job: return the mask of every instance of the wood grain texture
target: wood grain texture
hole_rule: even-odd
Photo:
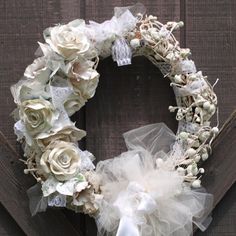
[[[214,194],[214,199],[213,210],[217,205],[217,207],[213,212],[213,220],[212,224],[206,232],[203,233],[207,236],[210,235],[233,235],[236,231],[235,225],[230,225],[230,222],[235,221],[236,217],[236,170],[236,113],[236,109],[230,116],[227,120],[222,127],[220,132],[214,141],[212,145],[212,154],[209,159],[205,164],[204,162],[204,168],[207,170],[202,179],[202,184],[207,190],[207,192]],[[217,223],[218,222],[222,223],[221,224],[222,229],[220,229]],[[223,198],[228,191],[229,191],[228,195],[223,200]],[[221,204],[218,207],[217,204],[222,200]],[[228,226],[223,226],[225,221]],[[204,235],[201,233],[197,233],[197,235]],[[228,217],[225,217],[224,214],[228,214]],[[218,214],[222,211],[222,215]],[[222,234],[222,230],[223,229],[224,234]]]
[[[25,235],[22,230],[13,219],[7,211],[3,206],[4,205],[0,204],[0,235],[3,236],[23,236]]]
[[[204,175],[202,179],[203,186],[205,186],[209,192],[214,194],[214,208],[223,197],[225,193],[229,190],[236,180],[236,136],[236,109],[230,116],[224,124],[219,134],[214,141],[212,145],[212,149],[213,151],[211,156],[207,162],[205,163],[204,168],[208,171]]]
[[[212,214],[213,221],[211,223],[209,227],[205,232],[201,232],[200,230],[195,233],[195,236],[235,236],[236,228],[235,220],[236,218],[236,184],[234,184],[231,188],[226,194],[222,200],[217,206],[214,210]]]
[[[185,26],[186,46],[191,49],[193,58],[199,70],[202,70],[208,77],[210,82],[213,84],[218,77],[220,79],[215,88],[219,101],[220,115],[220,122],[221,126],[236,107],[236,59],[236,14],[235,16],[236,8],[236,1],[232,0],[199,0],[197,1],[189,0],[185,2]]]

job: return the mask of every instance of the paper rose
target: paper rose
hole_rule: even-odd
[[[81,161],[80,150],[74,143],[67,142],[61,141],[57,141],[53,143],[52,143],[48,146],[47,147],[41,158],[40,163],[41,166],[46,176],[52,174],[54,175],[57,180],[62,181],[68,180],[74,176],[78,173]]]
[[[86,134],[87,133],[83,130],[79,129],[72,123],[72,124],[67,126],[63,126],[53,130],[51,130],[47,133],[43,133],[37,136],[37,138],[36,138],[38,146],[43,150],[51,143],[57,141],[62,141],[74,143],[78,141],[83,138]]]
[[[90,44],[88,39],[84,33],[84,30],[85,24],[84,20],[75,20],[65,25],[60,25],[46,29],[44,32],[45,41],[47,42],[54,51],[66,58],[74,58],[76,55],[85,53],[89,48]]]
[[[33,62],[33,63],[28,66],[25,71],[24,74],[25,77],[33,79],[43,71],[47,69],[46,65],[46,61],[44,57],[38,57],[40,58],[36,58]]]
[[[76,79],[70,78],[70,81],[73,87],[74,91],[78,94],[83,98],[86,100],[92,98],[94,96],[99,80],[97,76],[96,78],[89,80],[81,80],[83,79],[78,80]]]
[[[82,212],[84,212],[86,214],[92,215],[96,213],[98,209],[98,205],[96,203],[97,200],[102,198],[101,195],[97,194],[94,193],[94,189],[91,187],[89,187],[80,192],[75,193],[73,196],[73,205],[75,206],[82,207]]]
[[[52,105],[49,101],[42,99],[35,99],[31,100],[27,100],[22,103],[21,102],[20,109],[20,113],[19,111],[20,118],[23,122],[25,126],[28,133],[34,137],[35,136],[40,133],[46,132],[47,131],[51,128],[53,123],[56,118],[56,114],[57,114]]]
[[[96,62],[89,60],[87,60],[81,57],[76,58],[78,59],[72,61],[68,66],[68,77],[73,78],[87,80],[91,80],[99,77],[99,75],[97,71],[94,68]]]
[[[82,97],[77,94],[72,94],[69,96],[68,97],[64,103],[64,106],[66,111],[68,115],[69,116],[73,115],[76,111],[79,111],[81,107],[83,107],[87,101],[88,100]]]

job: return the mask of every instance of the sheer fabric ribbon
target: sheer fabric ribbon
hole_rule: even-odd
[[[193,189],[184,181],[184,177],[177,172],[175,166],[176,161],[184,151],[176,141],[176,138],[172,131],[163,123],[148,125],[125,133],[124,136],[128,151],[113,159],[109,159],[98,163],[96,172],[101,182],[101,189],[104,196],[103,200],[99,204],[99,213],[96,218],[98,229],[100,235],[133,236],[166,236],[170,235],[179,236],[187,236],[192,234],[192,227],[193,223],[203,230],[207,227],[206,222],[207,217],[212,207],[213,198],[211,194],[206,193],[204,189]]]

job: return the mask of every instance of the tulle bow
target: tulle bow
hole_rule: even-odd
[[[125,133],[124,136],[128,151],[115,158],[99,162],[96,171],[101,181],[101,189],[104,196],[103,200],[99,204],[99,213],[96,219],[98,230],[100,235],[132,236],[166,236],[170,235],[179,236],[187,236],[192,234],[192,227],[193,223],[203,230],[207,227],[206,219],[212,205],[212,195],[205,192],[204,189],[193,190],[189,185],[184,182],[184,177],[179,174],[175,168],[176,159],[180,158],[183,151],[180,145],[176,142],[176,138],[172,131],[163,123],[159,123],[142,127]]]

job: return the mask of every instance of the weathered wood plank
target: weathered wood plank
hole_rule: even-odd
[[[198,69],[203,71],[205,75],[209,76],[209,81],[213,84],[218,77],[220,79],[214,90],[218,96],[220,112],[220,124],[222,125],[236,107],[236,79],[235,81],[236,73],[236,15],[235,16],[236,8],[236,1],[232,0],[200,0],[196,1],[192,0],[188,0],[185,7],[186,11],[185,16],[186,46],[190,48],[192,52],[192,57],[196,64]]]
[[[31,180],[30,176],[25,176],[23,172],[23,165],[19,162],[18,158],[19,156],[13,149],[6,140],[6,139],[0,131],[0,197],[0,201],[4,206],[26,235],[40,236],[47,235],[81,235],[73,227],[62,212],[50,209],[47,212],[38,214],[36,216],[32,217],[29,210],[29,201],[25,191],[29,188],[29,180]]]
[[[236,180],[236,118],[236,109],[229,117],[222,127],[219,134],[214,141],[212,145],[212,154],[204,165],[206,172],[203,176],[202,180],[202,184],[207,190],[207,192],[214,194],[214,199],[213,210],[217,205],[221,201],[228,191],[232,187]],[[232,201],[232,207],[235,207],[235,203],[236,195],[233,203]],[[213,227],[209,227],[211,231],[214,231]],[[224,198],[223,203],[228,204]],[[204,234],[208,235],[208,229]],[[223,211],[225,206],[221,206],[222,210]],[[236,215],[233,213],[235,218]],[[236,207],[234,212],[236,212]],[[235,194],[235,190],[233,190]],[[217,217],[220,218],[220,216]]]
[[[2,205],[1,203],[0,205],[0,235],[3,236],[23,236],[25,235],[21,229],[16,223],[6,210]]]
[[[101,160],[113,157],[120,154],[122,151],[126,150],[122,135],[126,131],[147,124],[163,121],[174,130],[176,130],[177,124],[172,113],[168,113],[168,105],[175,104],[174,94],[172,90],[169,86],[169,81],[162,76],[158,69],[154,66],[145,58],[134,58],[132,65],[118,68],[110,57],[100,62],[98,69],[101,75],[99,85],[95,97],[86,104],[86,129],[87,133],[86,144],[86,148],[94,154],[97,160]],[[122,6],[133,5],[137,1],[123,1],[119,0],[105,1],[88,0],[86,3],[86,20],[94,20],[100,22],[109,19],[113,16],[113,8],[117,6]],[[180,8],[179,1],[167,0],[161,0],[157,1],[140,1],[146,6],[148,14],[157,15],[162,22],[180,19]],[[92,220],[87,218],[87,235],[91,236],[96,235],[96,227]]]
[[[218,204],[225,194],[236,181],[236,121],[236,109],[230,116],[223,126],[219,134],[214,141],[212,147],[213,152],[209,159],[204,165],[206,172],[202,178],[203,186],[206,187],[207,191],[214,194],[214,208]]]
[[[199,229],[195,234],[195,236],[235,236],[236,228],[235,220],[236,218],[236,185],[235,183],[225,195],[223,199],[219,203],[214,210],[212,214],[213,220],[210,225],[208,229],[204,232],[201,232]]]
[[[181,0],[185,10],[183,17],[185,24],[183,31],[185,38],[185,45],[191,49],[193,58],[199,70],[202,70],[205,75],[208,75],[209,81],[213,84],[218,77],[220,79],[215,88],[219,103],[219,115],[220,125],[221,127],[228,117],[236,107],[236,95],[235,91],[236,87],[236,82],[235,78],[236,74],[236,43],[236,33],[235,29],[236,18],[235,14],[236,8],[236,2],[233,0],[200,0],[196,1],[192,0]],[[210,173],[208,167],[217,169],[213,172],[213,176],[205,176],[203,180],[203,184],[208,190],[213,192],[216,191],[215,196],[216,200],[215,205],[217,204],[229,186],[225,186],[229,177],[229,171],[233,169],[221,169],[220,165],[226,165],[228,158],[233,158],[225,154],[225,158],[221,159],[222,163],[218,162],[218,166],[214,166],[214,160],[219,159],[218,155],[224,155],[224,151],[223,147],[224,143],[229,143],[232,138],[227,135],[228,140],[224,139],[214,151],[212,156],[205,164],[207,175]],[[223,212],[221,217],[218,213],[218,218],[213,217],[213,222],[209,229],[200,235],[212,235],[216,236],[220,235],[236,235],[236,230],[232,233],[233,228],[222,225],[217,225],[217,222],[225,221],[230,223],[230,218],[225,220]],[[220,205],[222,213],[228,206],[227,200],[223,199]],[[236,212],[236,206],[232,202],[231,206]],[[221,149],[222,153],[218,152],[218,148]],[[218,182],[221,180],[226,181],[222,183]],[[214,211],[218,212],[218,208]],[[231,215],[227,214],[229,218]]]

